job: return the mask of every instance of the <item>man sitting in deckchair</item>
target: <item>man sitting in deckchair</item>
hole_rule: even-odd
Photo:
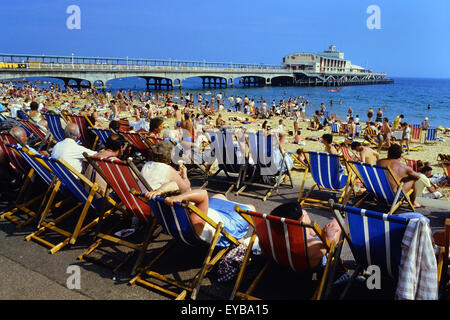
[[[359,154],[360,161],[371,164],[375,164],[377,160],[379,160],[380,154],[371,148],[366,146],[363,146],[360,142],[354,141],[351,144],[351,149],[357,151]]]
[[[420,177],[418,173],[401,161],[402,153],[402,147],[398,144],[395,143],[390,146],[388,150],[388,155],[387,159],[379,159],[376,164],[385,167],[390,167],[392,171],[398,180],[398,181],[403,182],[403,192],[408,193],[412,189],[413,191],[410,196],[410,200],[414,205],[414,207],[421,207],[421,204],[415,201],[416,196],[415,187],[415,183]],[[398,191],[397,190],[397,185],[395,181],[391,181],[391,177],[389,175],[389,181],[391,185],[394,192]]]

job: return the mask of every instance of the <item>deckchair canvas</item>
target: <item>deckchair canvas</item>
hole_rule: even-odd
[[[48,127],[54,140],[57,142],[59,142],[65,139],[64,131],[62,127],[61,121],[61,117],[59,114],[53,113],[45,113],[44,116],[46,118]]]
[[[94,141],[92,149],[96,150],[95,149],[95,148],[97,145],[98,141],[100,141],[104,146],[108,138],[111,134],[112,133],[110,129],[94,128],[91,127],[87,129],[90,130],[96,135],[96,137]]]
[[[89,136],[88,128],[94,126],[89,119],[85,116],[73,114],[68,114],[67,117],[69,121],[78,125],[80,132],[80,139],[82,143],[85,147],[90,148],[91,144]]]

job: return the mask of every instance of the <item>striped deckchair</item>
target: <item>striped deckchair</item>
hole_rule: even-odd
[[[335,135],[339,135],[340,131],[339,130],[339,124],[336,122],[332,123],[330,123],[331,133],[331,134]]]
[[[210,181],[214,181],[230,185],[224,195],[226,195],[235,188],[240,188],[245,164],[244,158],[239,159],[237,154],[239,150],[239,146],[234,144],[234,131],[218,130],[208,130],[207,133],[211,142],[210,145],[210,152],[204,158],[208,164],[213,164],[216,160],[218,165],[218,170],[213,173],[204,170],[203,179],[203,184],[201,188],[206,188]],[[219,176],[219,172],[223,172],[225,176]]]
[[[421,125],[419,124],[412,124],[410,125],[411,131],[411,142],[421,142],[421,131],[422,133]]]
[[[111,134],[113,132],[109,129],[95,128],[89,127],[91,128],[87,128],[92,131],[96,136],[92,149],[95,150],[95,147],[97,146],[98,140],[104,146],[108,138]]]
[[[28,120],[29,120],[29,116],[22,110],[17,110],[17,119]]]
[[[299,159],[296,153],[290,153],[290,157],[292,158],[293,164],[292,168],[298,170],[306,170],[307,166],[307,164]]]
[[[349,161],[358,161],[360,160],[358,156],[357,156],[352,152],[349,149],[346,145],[341,145],[339,148],[339,152],[340,152],[342,157],[346,160]]]
[[[192,203],[176,203],[172,206],[167,205],[164,198],[156,197],[148,202],[158,222],[162,227],[164,232],[168,234],[173,238],[151,262],[135,277],[130,282],[131,285],[138,283],[157,290],[161,292],[177,298],[181,294],[165,288],[150,281],[152,278],[162,281],[191,293],[191,299],[195,300],[198,294],[201,284],[203,278],[227,251],[233,246],[239,245],[238,240],[228,233],[221,222],[216,223]],[[151,270],[152,266],[176,243],[181,243],[187,246],[203,248],[208,248],[206,257],[199,271],[191,281],[182,281],[174,280],[162,274]],[[210,243],[206,242],[199,237],[196,232],[191,221],[191,214],[197,215],[216,230]],[[213,250],[218,249],[217,253],[213,257]],[[226,201],[220,199],[215,200]]]
[[[403,190],[403,182],[400,183],[389,167],[385,167],[354,161],[350,161],[350,167],[365,186],[368,192],[369,193],[354,205],[358,207],[370,193],[380,202],[389,206],[390,206],[389,214],[393,214],[403,203],[406,200],[412,211],[414,211],[414,207],[409,197],[414,190],[410,189],[406,194]],[[390,180],[395,183],[397,190],[395,193],[390,183]]]
[[[105,215],[109,215],[118,204],[108,196],[104,195],[102,190],[99,190],[97,183],[91,181],[81,174],[63,159],[57,159],[37,154],[32,156],[36,161],[49,168],[58,180],[54,185],[49,199],[53,199],[62,185],[78,202],[69,212],[66,212],[55,219],[46,219],[49,211],[45,210],[41,215],[37,230],[26,237],[27,241],[34,240],[49,247],[52,255],[69,244],[75,244],[79,236],[83,235],[98,223],[99,216],[84,224],[90,207],[98,214]],[[76,224],[69,226],[70,230],[62,229],[61,223],[70,216],[75,213],[77,208],[81,208]],[[63,240],[56,244],[54,244],[44,239],[43,234],[48,231],[52,231],[62,236]],[[107,203],[114,207],[103,214],[104,207],[106,208]],[[96,198],[97,193],[101,198]]]
[[[424,141],[425,143],[436,142],[437,140],[437,128],[428,128],[426,133]]]
[[[235,194],[258,198],[264,201],[275,191],[277,191],[283,184],[293,189],[293,181],[291,175],[290,169],[286,161],[285,151],[279,145],[278,136],[275,134],[266,135],[263,131],[256,132],[247,132],[247,138],[249,149],[249,153],[245,160],[246,164],[242,176],[241,187]],[[267,192],[263,195],[253,192],[243,192],[248,186],[267,189]],[[282,183],[285,177],[289,177],[289,183]]]
[[[9,208],[3,212],[0,216],[1,219],[7,219],[15,224],[17,229],[19,229],[31,223],[37,216],[36,210],[32,207],[36,203],[41,200],[43,196],[42,193],[28,200],[26,198],[31,192],[31,187],[37,185],[39,181],[33,179],[35,172],[34,168],[27,163],[26,158],[26,154],[22,155],[23,151],[21,145],[0,142],[0,146],[2,150],[7,151],[7,155],[10,160],[17,161],[16,167],[23,166],[24,170],[26,169],[29,171],[24,172],[25,176],[23,180],[22,186],[15,200],[13,207]],[[21,213],[25,213],[25,217],[20,216]]]
[[[388,277],[392,280],[396,280],[398,276],[398,270],[401,262],[402,244],[402,239],[408,223],[408,219],[396,216],[354,207],[337,204],[330,200],[330,207],[333,214],[339,224],[348,243],[357,264],[356,269],[346,287],[339,298],[343,299],[355,278],[364,270],[370,266],[375,265],[379,267],[382,275]]]
[[[132,254],[138,253],[138,256],[132,269],[131,274],[135,273],[136,269],[140,264],[153,235],[157,223],[151,213],[150,207],[146,201],[131,193],[132,189],[142,192],[147,190],[141,190],[141,185],[148,190],[152,190],[146,181],[140,174],[139,170],[134,165],[130,157],[125,161],[90,156],[85,153],[83,155],[96,171],[106,182],[109,188],[111,188],[125,207],[128,215],[137,217],[142,222],[146,224],[146,232],[143,240],[140,239],[136,242],[127,241],[119,237],[112,234],[112,230],[105,231],[101,230],[101,225],[105,217],[101,216],[96,236],[97,240],[82,254],[78,257],[80,260],[87,259],[97,262],[102,262],[90,256],[91,253],[98,248],[105,241],[118,245],[122,245],[132,249]],[[114,267],[114,272],[123,266],[132,255],[128,255],[127,257]]]
[[[88,148],[90,148],[92,144],[89,135],[88,128],[90,127],[94,127],[94,126],[91,122],[88,117],[80,115],[72,114],[66,114],[67,118],[69,121],[78,125],[80,132],[80,139],[82,143],[82,145]]]
[[[129,148],[130,147],[135,150],[132,150],[132,154],[133,154],[137,151],[142,154],[145,158],[150,159],[152,154],[151,146],[150,146],[140,133],[125,131],[120,131],[119,129],[119,134],[121,134],[129,144]]]
[[[130,124],[128,119],[122,118],[120,120],[119,118],[120,128],[119,126],[119,131],[130,131]]]
[[[308,168],[305,170],[298,198],[298,200],[302,206],[307,205],[315,207],[327,207],[328,200],[322,200],[310,198],[311,193],[317,186],[319,190],[324,190],[336,192],[342,192],[338,201],[340,203],[346,204],[350,195],[350,191],[354,189],[352,184],[350,170],[347,168],[347,175],[343,174],[343,169],[340,164],[339,156],[335,154],[309,151],[305,156],[308,161]],[[315,183],[306,194],[307,195],[303,196],[304,187],[308,173],[310,172]],[[343,166],[347,167],[346,161]]]
[[[64,131],[62,127],[61,121],[61,117],[59,114],[53,113],[45,113],[44,116],[46,118],[48,127],[54,140],[57,142],[59,142],[65,139],[65,136]]]
[[[43,142],[45,143],[47,140],[49,135],[47,135],[39,129],[39,128],[35,123],[30,120],[20,120],[18,121],[22,124],[21,125],[27,132],[28,133],[32,134],[38,138]]]
[[[439,153],[437,158],[438,162],[443,163],[450,163],[450,154]]]
[[[295,272],[312,273],[322,268],[322,266],[311,266],[308,254],[308,239],[306,236],[308,229],[312,229],[323,243],[327,251],[328,256],[326,266],[322,275],[322,280],[318,286],[314,294],[313,299],[321,299],[326,297],[323,291],[329,280],[333,278],[333,275],[328,275],[328,271],[335,268],[330,268],[331,263],[337,263],[335,252],[339,255],[344,241],[340,241],[338,245],[334,241],[330,244],[323,232],[315,222],[307,223],[289,219],[251,211],[235,206],[235,211],[248,221],[253,228],[253,232],[231,296],[231,300],[236,296],[242,299],[257,299],[252,294],[258,283],[269,266],[273,263],[280,265]],[[258,236],[259,244],[267,260],[266,264],[252,282],[247,291],[243,292],[238,291],[241,285],[252,251],[253,243]]]
[[[26,161],[19,155],[7,146],[7,144],[13,145],[17,145],[17,141],[6,131],[2,131],[0,134],[0,148],[6,156],[10,166],[19,173],[25,175],[29,172],[30,168]]]
[[[450,188],[450,163],[442,163],[441,165],[443,169],[443,172],[444,178],[440,184],[440,187],[445,188]]]
[[[408,159],[404,158],[406,165],[407,165],[412,168],[415,172],[419,172],[418,167],[418,161],[416,160]]]

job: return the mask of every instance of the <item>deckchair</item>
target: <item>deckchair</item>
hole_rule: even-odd
[[[130,131],[130,124],[128,119],[122,118],[120,120],[119,118],[120,128],[119,126],[119,131]]]
[[[53,199],[62,184],[66,189],[78,202],[72,209],[66,212],[55,219],[46,219],[49,211],[45,210],[41,215],[37,230],[26,237],[27,241],[34,240],[50,248],[50,253],[54,254],[67,245],[76,243],[78,237],[84,234],[97,224],[100,221],[98,216],[85,224],[89,209],[92,208],[98,215],[107,216],[119,205],[111,198],[98,189],[98,183],[92,182],[76,170],[62,158],[56,159],[41,155],[31,155],[36,161],[48,167],[58,180],[54,185],[49,199]],[[62,229],[61,224],[64,221],[70,216],[75,213],[78,208],[82,208],[74,227],[71,225],[69,230]],[[47,241],[42,235],[45,231],[52,231],[62,236],[64,240],[56,244]],[[105,212],[108,203],[112,206]],[[97,193],[101,198],[95,198]],[[51,205],[51,200],[47,205]]]
[[[450,163],[442,163],[441,165],[443,169],[443,172],[444,178],[440,184],[440,187],[445,188],[450,188]]]
[[[330,209],[340,226],[344,236],[348,243],[357,265],[356,269],[346,287],[339,298],[343,299],[355,278],[364,270],[370,266],[375,265],[379,267],[382,275],[386,276],[395,281],[398,276],[398,269],[401,261],[402,239],[408,223],[408,219],[397,216],[339,204],[330,199]]]
[[[18,119],[29,120],[29,118],[27,114],[22,110],[17,110],[17,113]]]
[[[408,159],[404,158],[406,165],[412,168],[415,172],[419,172],[418,169],[418,165],[417,160]]]
[[[439,153],[437,158],[438,162],[446,164],[446,163],[450,163],[450,154]]]
[[[286,175],[289,179],[288,187],[293,188],[293,181],[291,176],[290,169],[287,164],[285,154],[279,144],[278,137],[276,134],[265,135],[263,131],[256,132],[247,132],[249,152],[246,158],[246,163],[242,177],[241,187],[236,193],[236,195],[242,195],[259,198],[265,201],[274,191],[278,191],[279,187],[283,184],[283,180]],[[264,195],[260,195],[254,192],[243,192],[249,186],[266,189],[269,189]],[[275,154],[279,154],[280,159],[275,158]]]
[[[152,282],[147,277],[153,278],[179,288],[184,291],[191,292],[191,299],[195,300],[200,289],[201,283],[204,277],[219,260],[229,249],[232,245],[237,246],[239,244],[238,240],[231,236],[223,226],[222,222],[216,223],[192,203],[176,203],[172,206],[167,205],[164,198],[156,197],[148,201],[152,211],[159,223],[163,227],[163,231],[174,238],[164,247],[160,251],[155,258],[130,281],[131,286],[138,283],[157,290],[161,292],[177,298],[180,294]],[[184,245],[202,248],[207,248],[207,255],[199,272],[189,281],[179,281],[171,279],[163,274],[156,272],[152,270],[153,265],[176,243],[183,243]],[[197,235],[190,218],[191,213],[197,215],[216,230],[210,244],[206,242]],[[217,253],[213,256],[214,250]]]
[[[33,181],[35,174],[35,170],[27,162],[21,154],[22,152],[22,146],[8,143],[0,142],[0,146],[2,150],[7,151],[8,158],[13,161],[17,161],[15,167],[23,166],[23,169],[29,171],[24,171],[25,177],[22,182],[22,186],[15,200],[13,208],[9,208],[0,215],[0,219],[7,219],[15,224],[17,229],[19,229],[31,223],[38,215],[38,214],[33,206],[42,199],[43,195],[40,194],[30,199],[25,200],[29,194],[31,185],[36,185]],[[27,216],[19,220],[20,213],[25,213]]]
[[[420,124],[412,124],[410,125],[411,131],[411,142],[417,142],[421,143],[421,135],[422,131],[421,126]]]
[[[366,141],[368,141],[372,147],[379,147],[378,135],[377,130],[370,128],[366,128],[365,131],[365,136]]]
[[[438,141],[437,140],[437,129],[435,128],[428,128],[425,136],[424,143],[429,143]]]
[[[139,253],[131,273],[133,274],[143,258],[155,230],[156,222],[154,218],[151,214],[150,208],[147,202],[134,195],[130,191],[131,189],[144,191],[138,181],[150,192],[151,188],[134,165],[130,157],[125,161],[89,156],[85,153],[83,154],[89,163],[115,193],[125,207],[127,214],[137,217],[140,221],[146,223],[147,228],[145,232],[144,240],[139,243],[134,243],[113,235],[112,230],[102,231],[102,224],[105,217],[101,216],[96,235],[97,240],[82,254],[77,258],[80,260],[89,259],[95,262],[100,262],[99,260],[91,257],[90,254],[106,241],[118,245],[122,245],[134,250],[114,268],[114,272],[120,268],[130,259],[133,254]]]
[[[336,122],[332,123],[330,123],[331,133],[331,134],[335,135],[339,135],[340,132],[339,128],[339,124]]]
[[[438,281],[440,285],[440,289],[443,294],[447,293],[447,301],[450,297],[450,292],[448,287],[449,275],[449,258],[450,236],[450,218],[446,218],[444,225],[444,234],[443,241],[435,240],[436,245],[439,246],[439,251],[437,263],[438,267]]]
[[[337,245],[334,241],[330,244],[324,233],[315,222],[307,223],[260,213],[243,209],[236,205],[235,209],[253,228],[253,232],[241,267],[231,295],[231,300],[236,296],[242,299],[254,300],[259,299],[251,295],[269,266],[273,263],[280,265],[295,272],[308,272],[312,274],[320,270],[322,266],[311,266],[308,254],[308,238],[306,238],[306,229],[313,229],[318,238],[323,242],[328,254],[327,263],[322,275],[322,280],[330,281],[334,276],[327,274],[331,270],[335,270],[329,266],[338,262],[335,253],[340,251],[343,245],[343,241],[340,241]],[[246,292],[242,292],[238,291],[241,285],[251,255],[254,242],[257,236],[260,246],[267,261],[264,266],[252,282]],[[327,298],[323,291],[327,284],[321,281],[312,298],[315,299],[320,299]]]
[[[299,159],[296,153],[291,153],[290,156],[292,158],[293,164],[292,168],[298,170],[306,170],[307,166],[307,164]]]
[[[128,143],[130,147],[134,148],[134,149],[142,154],[142,156],[146,158],[146,159],[150,159],[151,155],[152,155],[152,151],[150,146],[142,136],[140,133],[125,131],[120,131],[119,129],[119,134],[121,134],[125,139]]]
[[[19,123],[20,121],[22,127],[28,132],[26,133],[30,133],[30,136],[33,135],[37,137],[41,142],[40,143],[42,147],[45,143],[47,143],[51,133],[50,132],[46,134],[39,129],[39,128],[33,121],[29,120],[19,120]]]
[[[311,198],[310,195],[316,187],[320,190],[324,190],[341,193],[338,202],[346,204],[353,188],[351,172],[347,165],[346,161],[343,162],[348,174],[344,174],[343,169],[340,164],[339,156],[335,154],[309,151],[305,156],[308,162],[308,168],[305,170],[298,198],[298,200],[302,206],[305,205],[316,207],[327,207],[328,200],[323,200]],[[311,173],[314,183],[314,184],[307,193],[303,196],[304,187],[308,173]]]
[[[245,150],[240,150],[239,146],[234,143],[234,131],[216,130],[209,130],[207,133],[211,141],[210,148],[211,153],[205,157],[207,164],[212,165],[216,160],[218,165],[218,170],[213,173],[209,171],[204,171],[204,176],[203,178],[204,182],[201,188],[206,188],[210,181],[217,181],[221,183],[225,183],[229,185],[229,187],[225,193],[226,195],[235,188],[239,188],[241,183],[245,162],[244,158],[239,158],[238,155],[239,150],[243,156],[245,154]],[[224,173],[225,177],[219,175],[220,171]]]
[[[403,182],[400,183],[389,167],[385,167],[354,161],[350,161],[350,167],[364,185],[368,192],[362,199],[355,204],[357,208],[366,198],[370,194],[372,195],[380,202],[390,206],[389,214],[393,214],[403,203],[405,200],[413,212],[414,210],[414,206],[409,197],[414,190],[409,190],[406,194],[403,190]],[[397,190],[395,193],[390,183],[390,180],[396,184]]]
[[[65,136],[64,131],[61,124],[61,117],[59,114],[53,113],[45,113],[44,116],[46,118],[49,130],[50,131],[53,138],[56,142],[59,142],[65,139]]]
[[[339,146],[339,151],[344,159],[348,161],[359,161],[359,157],[354,154],[354,153],[349,150],[348,146],[344,145],[340,145],[342,146]]]
[[[77,124],[81,135],[80,139],[84,147],[90,148],[92,144],[89,135],[88,128],[90,127],[94,127],[94,126],[91,122],[88,117],[80,115],[72,114],[67,114],[67,117],[70,122]]]
[[[6,156],[7,159],[11,167],[17,171],[18,173],[26,175],[29,171],[30,167],[28,166],[26,161],[7,146],[7,144],[16,145],[17,141],[6,131],[2,131],[0,134],[0,148]]]
[[[111,133],[113,132],[109,129],[95,128],[91,127],[87,129],[90,130],[96,135],[92,148],[94,151],[97,144],[99,140],[104,146]]]

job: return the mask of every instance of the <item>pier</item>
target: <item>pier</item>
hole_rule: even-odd
[[[86,87],[90,88],[99,87],[105,88],[108,81],[130,77],[138,77],[145,80],[147,90],[166,90],[181,89],[183,84],[186,79],[197,77],[201,78],[203,88],[226,88],[234,86],[235,81],[239,81],[244,87],[259,86],[338,86],[368,84],[391,83],[392,79],[387,79],[385,73],[325,72],[302,71],[281,65],[256,64],[242,63],[170,60],[91,57],[63,56],[8,54],[0,54],[0,80],[17,80],[37,77],[42,78],[54,78],[64,81],[64,85],[79,88]]]

